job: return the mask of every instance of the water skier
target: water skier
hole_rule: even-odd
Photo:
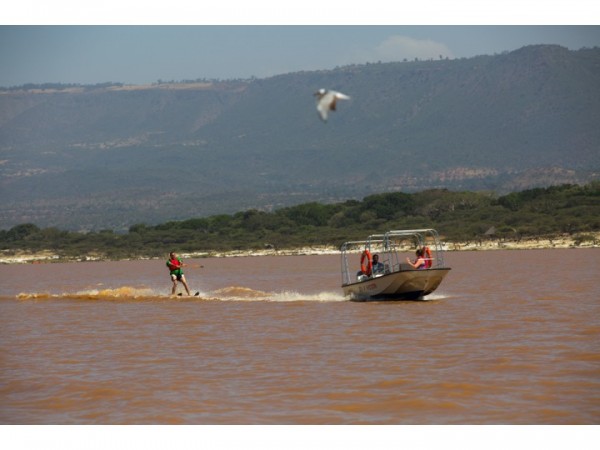
[[[178,258],[174,251],[169,254],[169,260],[165,263],[169,269],[171,279],[173,283],[171,295],[175,295],[177,288],[178,281],[182,283],[188,295],[191,296],[190,290],[183,272],[182,267],[187,266],[180,258]],[[199,291],[195,295],[199,295]]]

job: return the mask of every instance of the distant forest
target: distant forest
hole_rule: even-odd
[[[29,83],[21,85],[8,87],[0,87],[0,92],[5,92],[26,91],[37,90],[46,91],[44,90],[62,91],[75,88],[81,88],[86,90],[95,89],[101,89],[111,87],[122,87],[124,83],[105,82],[104,83],[90,84],[68,83]]]
[[[44,83],[29,83],[8,87],[0,86],[0,92],[40,91],[65,91],[73,89],[80,89],[86,91],[120,87],[127,86],[121,82],[109,82],[91,84],[50,82]],[[217,79],[199,78],[194,80],[186,79],[177,81],[175,80],[166,81],[160,79],[151,85],[158,86],[165,84],[175,85],[180,84],[205,83],[217,83],[222,80]],[[247,79],[242,80],[248,82],[255,81],[255,77]],[[243,79],[229,80],[230,81],[240,81]]]
[[[364,238],[368,235],[392,229],[435,228],[446,242],[460,242],[489,239],[515,240],[569,234],[581,241],[593,239],[592,233],[600,230],[600,180],[586,185],[565,185],[532,189],[497,197],[477,192],[454,192],[444,189],[423,191],[418,193],[386,193],[367,196],[362,201],[352,200],[335,204],[307,203],[270,212],[266,212],[253,209],[229,215],[221,215],[170,222],[153,226],[138,224],[131,226],[127,233],[116,233],[110,229],[86,233],[59,230],[55,228],[42,228],[30,223],[17,225],[10,229],[0,231],[0,248],[4,253],[49,250],[63,258],[83,258],[87,256],[115,259],[161,256],[172,250],[183,252],[217,252],[271,248],[280,249],[314,245],[340,246],[344,241]]]

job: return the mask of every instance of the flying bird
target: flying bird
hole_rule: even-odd
[[[327,120],[329,111],[336,111],[336,104],[337,100],[349,100],[350,97],[342,93],[336,91],[323,89],[320,89],[313,94],[316,96],[316,108],[321,118],[325,123]]]

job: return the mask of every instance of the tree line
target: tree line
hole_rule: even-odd
[[[310,245],[340,246],[344,241],[362,239],[368,235],[392,229],[436,228],[446,242],[461,242],[488,239],[516,240],[569,234],[578,236],[580,240],[593,239],[591,234],[600,230],[600,180],[583,186],[570,184],[526,190],[498,197],[488,193],[474,192],[456,192],[445,189],[428,190],[416,193],[384,193],[367,196],[362,201],[352,200],[334,204],[306,203],[269,212],[252,209],[229,215],[224,214],[153,225],[135,224],[125,233],[104,230],[86,233],[60,230],[54,227],[42,228],[30,223],[17,225],[8,230],[0,230],[0,247],[4,252],[49,250],[65,258],[92,256],[112,259],[161,256],[172,250],[183,252],[216,252],[270,248],[291,248]]]
[[[57,83],[47,82],[45,83],[28,83],[21,85],[9,87],[0,87],[0,92],[28,91],[33,90],[54,90],[58,91],[76,88],[82,88],[86,90],[97,89],[101,89],[111,87],[121,87],[125,84],[118,82],[105,82],[93,84],[67,83]]]

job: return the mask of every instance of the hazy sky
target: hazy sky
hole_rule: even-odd
[[[86,20],[87,16],[74,14],[68,21],[61,16],[49,16],[49,20],[27,20],[27,12],[2,21],[0,28],[0,86],[8,87],[29,83],[57,82],[90,84],[108,81],[141,84],[162,81],[204,78],[229,79],[233,78],[264,77],[302,70],[328,69],[352,63],[381,62],[445,57],[456,58],[509,51],[531,44],[558,44],[571,49],[600,46],[600,26],[596,25],[365,25],[347,25],[334,19],[314,21],[339,25],[212,25],[209,17],[197,16],[199,25],[71,25],[79,23],[141,23],[125,16],[116,21],[107,8],[96,20]],[[484,17],[474,16],[460,23],[487,23]],[[277,23],[277,19],[261,20],[249,15],[249,23]],[[181,16],[172,21],[166,14],[166,23],[190,23]],[[243,19],[231,22],[218,16],[216,23],[244,23]],[[526,17],[537,16],[535,11],[515,11]],[[140,22],[160,24],[160,20],[151,18]],[[365,15],[364,23],[377,22]],[[574,0],[574,3],[588,3],[584,0]],[[43,12],[36,10],[35,19]],[[528,0],[520,0],[519,4],[526,4]],[[311,23],[307,18],[299,23]],[[556,18],[549,23],[561,23]],[[504,0],[503,4],[510,4],[511,0]],[[286,2],[272,2],[280,6]],[[12,25],[32,23],[37,25]]]

